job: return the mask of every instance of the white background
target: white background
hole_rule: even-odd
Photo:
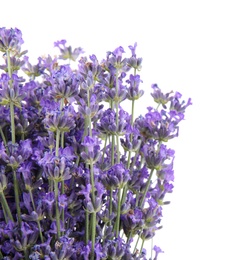
[[[127,46],[138,42],[137,54],[143,58],[143,69],[141,73],[143,81],[142,87],[145,91],[145,102],[138,102],[137,111],[143,113],[145,107],[153,104],[149,94],[151,83],[158,83],[164,92],[172,90],[181,92],[185,99],[191,97],[194,105],[187,109],[186,118],[180,125],[180,135],[176,140],[170,141],[169,146],[176,149],[175,168],[175,191],[168,197],[172,203],[164,208],[163,228],[153,242],[165,251],[158,259],[171,260],[212,260],[225,259],[246,260],[246,216],[245,209],[246,201],[245,136],[246,132],[245,119],[246,51],[246,12],[245,1],[234,0],[230,1],[209,0],[203,1],[199,0],[127,1],[88,1],[53,1],[10,1],[1,1],[0,27],[18,27],[22,32],[25,43],[22,49],[28,49],[31,61],[37,62],[37,56],[54,52],[53,43],[65,38],[70,46],[84,48],[86,55],[96,54],[99,59],[105,57],[106,51],[112,51],[121,44],[127,51]]]

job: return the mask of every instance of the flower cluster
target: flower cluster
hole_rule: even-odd
[[[144,260],[148,256],[143,243],[155,236],[156,231],[161,229],[162,207],[170,202],[164,200],[166,194],[172,192],[174,176],[173,167],[174,151],[167,146],[168,140],[178,136],[180,123],[183,119],[186,108],[191,104],[191,100],[183,101],[180,92],[172,92],[164,94],[156,84],[152,86],[153,90],[152,96],[157,104],[156,108],[148,107],[145,115],[134,116],[134,107],[145,92],[141,89],[142,81],[139,74],[142,66],[142,59],[136,56],[137,44],[129,47],[131,53],[130,57],[124,57],[126,51],[121,46],[106,55],[105,60],[99,61],[95,55],[84,57],[82,48],[67,47],[65,40],[54,42],[62,54],[57,58],[40,57],[36,65],[31,64],[25,50],[21,51],[23,42],[21,30],[0,28],[0,50],[3,54],[2,73],[0,79],[0,259],[38,259],[119,260]],[[124,100],[130,100],[132,108],[130,115],[123,108]],[[164,252],[157,246],[153,246],[153,260],[157,259],[158,254]],[[69,64],[78,60],[77,69],[72,69]]]

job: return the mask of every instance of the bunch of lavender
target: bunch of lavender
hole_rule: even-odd
[[[67,46],[65,40],[55,42],[55,47],[59,48],[61,55],[55,58],[50,56],[39,58],[37,65],[32,65],[26,55],[27,51],[20,51],[23,43],[21,30],[0,28],[0,50],[3,54],[3,63],[0,67],[3,71],[0,80],[0,259],[42,259],[63,260],[67,259],[96,260],[102,259],[115,260],[119,259],[128,260],[146,259],[145,241],[150,240],[161,227],[162,207],[170,202],[164,200],[166,194],[172,192],[174,176],[173,167],[174,151],[166,146],[168,140],[178,136],[179,124],[184,118],[185,109],[192,103],[190,99],[186,102],[181,100],[181,94],[177,92],[163,93],[156,84],[152,85],[153,91],[152,96],[157,107],[148,107],[145,115],[135,118],[134,111],[135,102],[145,93],[139,88],[142,82],[139,74],[142,64],[142,59],[136,56],[136,45],[130,46],[131,56],[124,59],[124,49],[120,46],[112,52],[107,52],[106,58],[100,62],[95,55],[85,57],[81,48],[73,49]],[[161,250],[158,246],[154,246],[151,253],[151,259],[156,259]],[[131,114],[125,111],[122,104],[126,100],[131,103]],[[77,67],[74,71],[70,66],[70,61],[77,62]]]

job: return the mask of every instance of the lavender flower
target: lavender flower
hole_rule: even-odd
[[[76,60],[80,54],[84,53],[83,49],[79,47],[80,48],[75,48],[72,52],[72,48],[71,46],[67,47],[65,46],[66,44],[66,40],[62,40],[54,43],[54,46],[59,48],[61,55],[60,54],[59,58],[64,60],[69,59],[73,61],[77,61]]]
[[[44,123],[47,129],[52,132],[56,132],[57,130],[61,132],[68,132],[75,127],[75,123],[73,119],[74,118],[71,118],[69,114],[65,112],[64,113],[58,112],[52,112],[54,113],[50,113],[44,120]]]
[[[15,54],[19,54],[21,49],[21,46],[24,42],[22,38],[22,32],[18,29],[17,28],[13,29],[6,29],[5,27],[1,27],[3,28],[0,28],[0,51],[5,53],[8,51],[10,51],[14,53]]]
[[[191,99],[184,101],[180,92],[170,92],[165,95],[156,83],[152,85],[152,96],[157,105],[156,109],[148,106],[146,115],[134,117],[134,105],[142,96],[144,92],[140,88],[141,79],[137,72],[142,68],[142,58],[138,58],[136,54],[137,43],[129,47],[131,55],[127,58],[124,48],[120,46],[106,54],[106,58],[99,62],[95,54],[79,59],[77,69],[72,69],[69,64],[64,65],[64,59],[76,61],[83,52],[82,47],[72,50],[71,46],[67,47],[66,40],[54,42],[62,54],[57,58],[39,56],[37,65],[31,65],[27,56],[21,57],[27,52],[20,52],[23,42],[21,30],[0,28],[0,51],[4,53],[3,62],[0,67],[3,71],[0,77],[0,259],[45,259],[98,260],[102,259],[147,260],[147,252],[144,246],[144,241],[152,238],[161,227],[162,207],[170,202],[165,200],[166,193],[172,193],[174,186],[174,151],[162,143],[178,136],[180,123],[184,118],[186,109],[192,104]],[[127,98],[133,107],[131,116],[124,109],[124,102]],[[159,247],[154,246],[156,260],[162,251]],[[27,74],[28,80],[20,77],[20,70]],[[142,240],[141,250],[133,241]]]

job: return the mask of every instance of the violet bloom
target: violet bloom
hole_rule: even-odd
[[[7,153],[5,147],[3,147],[0,143],[0,158],[8,164],[8,166],[12,167],[12,169],[16,170],[19,166],[22,163],[30,157],[32,153],[31,141],[29,139],[25,139],[27,140],[22,141],[21,140],[19,144],[17,143],[14,144],[10,143],[9,142],[8,146],[9,153]]]
[[[39,234],[37,229],[33,229],[35,228],[30,224],[27,224],[27,223],[23,221],[21,224],[21,236],[16,238],[14,242],[14,246],[17,250],[18,251],[24,251],[28,248],[32,247],[36,242]]]
[[[8,105],[12,102],[15,106],[21,108],[21,102],[24,98],[25,97],[25,93],[22,90],[22,88],[19,83],[18,76],[16,76],[12,75],[12,86],[10,89],[9,82],[9,78],[6,74],[6,77],[3,73],[1,76],[0,83],[0,105]]]
[[[59,130],[61,132],[68,132],[76,126],[74,121],[70,114],[65,111],[63,112],[57,111],[46,115],[46,117],[43,121],[48,131],[55,132]]]
[[[125,151],[128,151],[137,152],[140,147],[141,143],[141,136],[138,130],[137,129],[133,129],[132,131],[125,134],[125,139],[121,138],[120,141],[121,141],[121,145]]]
[[[129,67],[134,68],[136,70],[140,71],[142,67],[142,58],[137,58],[136,55],[136,51],[137,43],[135,43],[134,46],[128,46],[132,53],[132,58],[131,56],[128,60],[127,58],[127,63]]]
[[[21,60],[14,56],[9,58],[11,59],[10,60],[12,73],[14,73],[20,69],[23,65],[26,62],[23,60]],[[5,71],[7,74],[8,72],[8,64],[7,57],[5,56],[3,57],[5,61],[5,65],[1,65],[0,68],[1,69]]]
[[[19,54],[21,49],[21,46],[24,42],[22,38],[22,33],[19,29],[15,28],[16,29],[10,28],[12,29],[6,29],[5,27],[1,27],[3,28],[0,28],[0,51],[6,53],[9,49],[12,53],[17,54],[15,53]]]
[[[143,90],[139,90],[139,86],[142,81],[139,75],[130,75],[130,76],[129,80],[125,81],[131,86],[129,86],[127,94],[127,98],[130,100],[136,100],[140,98],[144,93],[144,91]]]
[[[124,48],[121,46],[120,46],[117,48],[112,52],[107,52],[107,58],[104,62],[105,67],[113,74],[114,74],[114,72],[118,71],[118,72],[122,71],[126,72],[130,69],[129,68],[127,65],[127,60],[126,58],[122,59],[122,54],[125,53]]]
[[[91,119],[97,114],[99,107],[98,101],[97,100],[96,95],[92,94],[90,100],[90,105],[88,106],[86,101],[83,99],[82,98],[78,99],[77,100],[78,105],[79,103],[78,112],[80,113],[86,118],[91,118]]]
[[[123,227],[124,232],[127,237],[130,235],[134,236],[134,235],[138,233],[139,229],[140,231],[144,225],[144,216],[142,210],[140,209],[134,208],[136,209],[130,209],[128,213],[123,215],[121,215],[121,219]]]
[[[157,258],[160,253],[164,253],[165,252],[161,250],[161,248],[155,245],[153,248],[153,249],[155,252],[155,256],[153,260],[157,260]]]
[[[59,100],[60,99],[68,99],[72,97],[77,96],[79,92],[79,82],[76,76],[72,70],[68,65],[64,66],[61,66],[58,71],[55,72],[52,76],[51,82],[52,86],[51,90],[49,91],[49,95],[54,98]]]
[[[168,93],[164,94],[163,94],[161,90],[158,86],[157,84],[152,84],[153,93],[151,93],[151,95],[154,99],[155,102],[162,105],[162,106],[166,108],[166,104],[174,98],[169,95],[174,92],[172,92],[172,91]]]
[[[139,130],[143,137],[147,140],[152,138],[153,139],[163,142],[167,142],[168,140],[178,136],[179,131],[179,127],[178,125],[180,121],[184,119],[184,117],[183,113],[179,112],[177,112],[174,110],[167,112],[164,110],[158,111],[150,107],[148,108],[149,112],[144,116],[146,117],[141,116],[135,120],[135,125]]]
[[[116,85],[115,80],[117,80],[118,79],[114,79],[113,82],[113,87],[111,88],[106,88],[105,95],[105,101],[107,102],[114,101],[118,103],[120,103],[126,99],[127,94],[127,90],[125,86],[121,84],[121,83],[119,80],[118,92],[116,92],[115,83]]]
[[[66,44],[66,40],[61,40],[54,43],[55,48],[56,47],[58,47],[61,53],[61,56],[60,54],[59,58],[64,60],[68,59],[73,61],[77,61],[76,60],[80,54],[84,53],[83,49],[79,47],[80,48],[75,48],[73,51],[71,46],[67,47],[65,46]]]
[[[24,65],[26,66],[22,66],[22,69],[26,75],[33,79],[36,77],[37,77],[44,73],[44,67],[42,67],[41,62],[42,60],[39,56],[38,61],[39,62],[35,65],[32,65],[29,61],[29,57],[25,56],[23,61],[23,65],[26,64]]]
[[[127,170],[123,164],[115,164],[105,173],[104,173],[102,177],[102,181],[106,188],[110,190],[119,188],[123,188],[130,178],[129,170]]]
[[[183,101],[180,101],[180,98],[183,96],[178,92],[176,92],[174,96],[174,97],[171,102],[170,109],[171,111],[174,110],[178,112],[180,112],[184,113],[187,107],[193,104],[192,103],[191,98],[190,97],[186,103],[183,99]]]
[[[81,152],[81,156],[82,160],[86,162],[87,163],[93,163],[93,164],[100,159],[101,154],[100,151],[100,140],[95,137],[86,136],[82,144],[84,148],[84,150],[85,151]]]
[[[56,157],[53,157],[51,161],[52,162],[46,162],[43,164],[44,174],[46,178],[59,182],[70,179],[72,177],[71,174],[71,167],[69,167],[66,165],[70,162],[67,162],[65,158],[63,157],[60,159]]]
[[[143,154],[148,168],[152,169],[161,170],[163,166],[164,161],[168,158],[167,147],[164,145],[163,144],[158,148],[155,147],[156,143],[157,142],[151,142],[149,143],[144,145],[142,149],[142,152]]]

